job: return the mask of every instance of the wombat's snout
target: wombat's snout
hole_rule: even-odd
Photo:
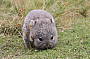
[[[53,38],[52,36],[50,39],[44,39],[40,37],[39,38],[34,40],[34,45],[36,49],[42,50],[46,49],[50,49],[54,47],[55,47],[56,44],[54,39]]]

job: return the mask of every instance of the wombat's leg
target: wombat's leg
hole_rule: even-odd
[[[25,47],[30,48],[30,43],[29,34],[31,33],[23,31],[23,38],[25,45]]]

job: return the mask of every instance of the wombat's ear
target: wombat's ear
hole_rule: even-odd
[[[36,23],[36,21],[35,20],[31,20],[29,24],[30,30]]]
[[[51,23],[54,23],[54,19],[52,19],[54,18],[50,19]]]

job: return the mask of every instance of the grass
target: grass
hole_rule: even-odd
[[[24,47],[22,38],[20,38],[16,36],[10,37],[8,37],[4,36],[6,37],[1,36],[0,39],[0,46],[1,58],[5,59],[9,58],[7,59],[26,59],[24,58],[31,59],[90,59],[90,36],[89,32],[90,34],[90,28],[89,30],[90,25],[89,21],[90,23],[90,20],[88,19],[81,19],[83,20],[78,20],[78,21],[77,23],[73,25],[73,29],[69,30],[65,30],[64,32],[58,32],[59,38],[57,45],[55,48],[48,50],[41,51],[35,50],[33,49],[29,50],[25,48]]]
[[[0,13],[0,45],[0,58],[3,59],[90,59],[90,7],[90,1],[88,0],[87,1],[83,0],[67,0],[69,1],[63,0],[65,1],[59,0],[24,0],[11,0],[0,0],[0,8],[1,6]],[[58,31],[58,42],[56,47],[55,48],[41,51],[36,50],[32,48],[30,50],[25,48],[23,42],[22,38],[20,36],[22,23],[25,16],[29,10],[33,10],[31,9],[43,9],[48,11],[54,15]],[[23,2],[20,2],[21,1]],[[19,21],[16,21],[17,20]]]

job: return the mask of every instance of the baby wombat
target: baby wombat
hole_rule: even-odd
[[[54,19],[52,15],[46,11],[42,10],[31,10],[33,11],[29,12],[24,21],[23,28],[22,27],[23,33],[23,38],[25,42],[26,46],[26,47],[30,48],[30,46],[35,48],[38,49],[49,49],[55,47],[57,40],[57,31]]]

